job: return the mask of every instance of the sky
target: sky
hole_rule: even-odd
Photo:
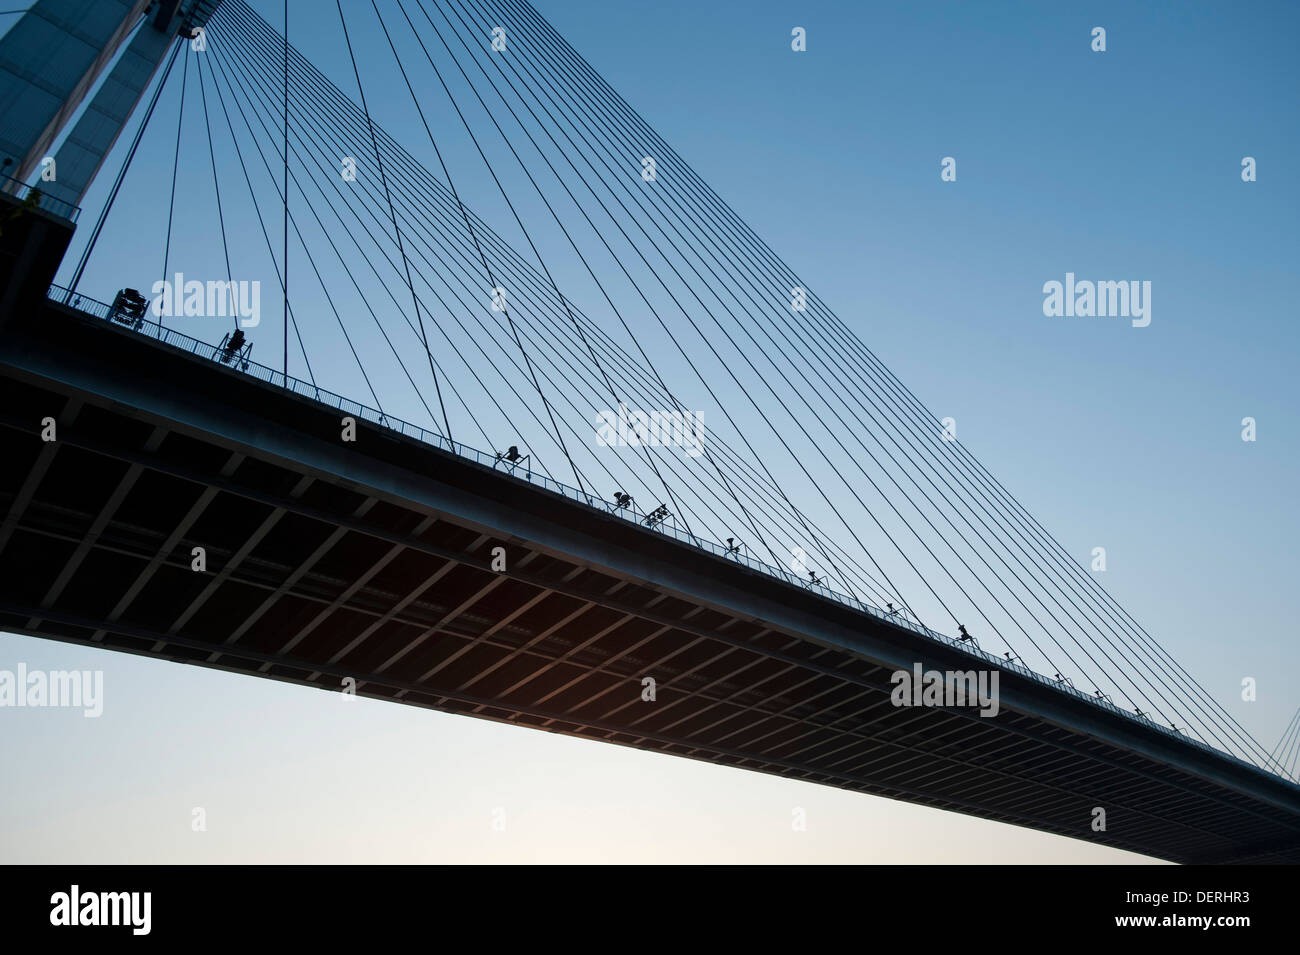
[[[1098,545],[1108,557],[1101,583],[1268,750],[1300,704],[1289,675],[1300,667],[1294,624],[1300,439],[1295,420],[1297,185],[1285,157],[1297,154],[1295,8],[1286,4],[1073,5],[928,3],[886,6],[824,2],[625,3],[537,0],[539,10],[937,415],[955,417],[960,439],[1086,567]],[[8,635],[0,636],[0,668],[102,668],[106,698],[102,718],[55,710],[7,710],[0,757],[23,771],[0,789],[0,857],[6,861],[101,862],[1127,862],[1147,860],[1101,846],[758,774],[220,673]],[[148,288],[162,259],[179,100],[173,84],[164,93],[80,288],[103,301],[124,285]],[[224,274],[207,142],[189,85],[171,264],[194,276]],[[400,37],[420,101],[462,197],[519,250],[528,244],[410,36]],[[439,163],[367,3],[343,4],[373,117],[430,169]],[[485,115],[459,97],[564,294],[614,335],[619,325],[536,199]],[[235,272],[262,278],[265,324],[251,332],[255,359],[280,367],[279,291],[231,146],[217,133],[219,178]],[[1078,278],[1151,282],[1151,322],[1045,316],[1043,284]],[[365,401],[368,393],[297,249],[289,261],[315,371],[329,388]],[[290,0],[290,39],[345,92],[357,87],[334,5]],[[704,408],[707,397],[607,262],[599,271],[676,393]],[[61,274],[66,280],[122,159],[119,147],[83,202],[82,224]],[[432,423],[389,364],[377,396],[404,418]],[[380,296],[334,287],[334,300],[349,317]],[[904,590],[938,630],[956,630],[925,594]],[[208,341],[223,332],[206,319],[176,319],[175,327]],[[832,512],[803,490],[797,500],[818,522],[832,523]],[[358,346],[372,369],[388,359],[373,333]],[[278,30],[281,2],[251,4]],[[1242,157],[1256,159],[1257,181],[1242,182]],[[779,457],[773,440],[757,436],[759,456]],[[792,28],[806,29],[807,50],[791,50]],[[943,157],[956,159],[956,181],[940,179]],[[1256,419],[1256,441],[1242,441],[1242,418]],[[279,207],[269,210],[272,245],[278,249]],[[1091,49],[1095,26],[1106,28],[1106,51]],[[1257,680],[1257,699],[1241,699],[1242,679]],[[205,810],[207,831],[191,829],[195,807]],[[807,831],[791,828],[794,810],[806,811]],[[329,228],[307,229],[318,251]],[[534,433],[539,457],[557,458]]]

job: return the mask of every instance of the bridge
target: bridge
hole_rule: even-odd
[[[77,36],[75,0],[43,0],[0,43],[1,152],[12,161],[0,235],[0,513],[0,630],[361,695],[795,778],[1037,829],[1181,862],[1300,862],[1300,789],[1277,754],[1267,752],[1086,573],[879,361],[525,2],[337,5],[358,97],[346,95],[243,2],[123,3],[59,79],[33,59],[38,31]],[[98,300],[78,286],[114,201],[89,225],[78,206],[123,131],[136,127],[116,184],[127,175],[181,61],[175,157],[181,165],[184,112],[201,105],[228,286],[238,245],[265,247],[284,307],[279,326],[243,323],[236,306],[224,336],[194,337],[114,288]],[[641,442],[594,441],[590,408],[690,409],[660,373],[667,350],[650,353],[628,320],[672,340],[709,320],[748,364],[695,456]],[[375,25],[420,114],[439,89],[498,186],[527,249],[518,251],[464,202],[429,123],[434,172],[374,120],[353,39],[364,22]],[[307,348],[312,330],[335,318],[371,399],[362,403],[319,385]],[[585,313],[560,286],[557,245],[540,242],[518,191],[530,183],[605,304]],[[493,91],[519,124],[500,144],[523,168],[512,183],[492,161],[461,105]],[[995,704],[898,698],[899,673],[994,677]],[[366,366],[398,332],[407,336],[388,374],[412,386],[400,417]],[[825,458],[797,499],[766,465],[781,450]],[[767,367],[787,383],[815,381],[825,406],[790,415]],[[88,236],[70,287],[54,284],[74,237]],[[235,226],[231,191],[243,185],[258,222]],[[369,312],[378,342],[369,352],[347,308]],[[559,195],[518,152],[531,146],[550,167]],[[782,409],[807,443],[791,446],[775,422]],[[490,419],[479,448],[453,437],[477,425]],[[57,141],[55,180],[39,180],[44,158]],[[860,435],[850,450],[814,430]],[[578,241],[584,221],[605,255]],[[692,399],[722,380],[706,372]],[[470,390],[493,372],[503,385]],[[229,151],[221,177],[214,140]]]

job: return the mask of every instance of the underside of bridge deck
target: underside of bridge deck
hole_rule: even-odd
[[[1300,790],[1252,767],[1148,728],[1007,670],[1001,676],[1001,711],[990,719],[971,709],[895,707],[889,677],[898,668],[969,669],[984,664],[958,650],[504,473],[362,421],[355,442],[341,441],[340,411],[55,303],[13,317],[0,337],[0,630],[248,674],[490,719],[821,783],[1034,828],[1178,861],[1300,861]],[[1106,831],[1092,831],[1093,807],[1106,809]],[[645,677],[656,681],[655,700],[642,699]],[[504,548],[505,570],[494,569],[494,548]],[[207,568],[194,570],[195,548],[203,548]]]

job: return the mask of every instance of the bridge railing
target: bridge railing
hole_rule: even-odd
[[[6,175],[0,175],[0,191],[15,198],[21,202],[31,202],[37,207],[70,222],[75,222],[80,212],[80,207],[55,197],[35,186]]]
[[[487,453],[452,440],[435,432],[315,385],[244,358],[229,359],[220,348],[154,322],[145,320],[121,325],[183,351],[232,367],[253,377],[493,469],[503,470],[521,479],[634,524],[659,532],[722,558],[739,563],[755,571],[815,592],[826,598],[911,631],[959,651],[975,659],[1052,688],[1183,742],[1255,769],[1262,768],[1147,717],[1120,707],[1114,702],[1034,671],[1022,662],[997,655],[961,639],[935,631],[897,610],[890,612],[782,568],[693,533],[680,525],[671,515],[659,523],[647,523],[648,515],[633,504],[624,508],[493,453]],[[112,320],[113,307],[54,284],[47,293],[52,300],[99,319]]]

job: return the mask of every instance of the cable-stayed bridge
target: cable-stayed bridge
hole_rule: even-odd
[[[506,0],[326,4],[337,57],[331,79],[245,3],[131,3],[91,24],[76,0],[43,0],[0,41],[7,170],[0,350],[6,447],[0,491],[0,629],[436,708],[889,796],[1181,861],[1300,860],[1300,798],[1286,745],[1270,753],[1082,568],[883,363],[529,4]],[[146,214],[128,206],[133,172],[161,155],[171,180],[147,182],[160,201],[154,261],[97,296],[85,287],[123,218],[142,236]],[[971,673],[983,702],[897,693],[899,678]],[[113,183],[93,224],[77,209],[98,173]],[[402,101],[408,113],[400,138],[376,118]],[[67,69],[48,70],[43,42],[53,43]]]

